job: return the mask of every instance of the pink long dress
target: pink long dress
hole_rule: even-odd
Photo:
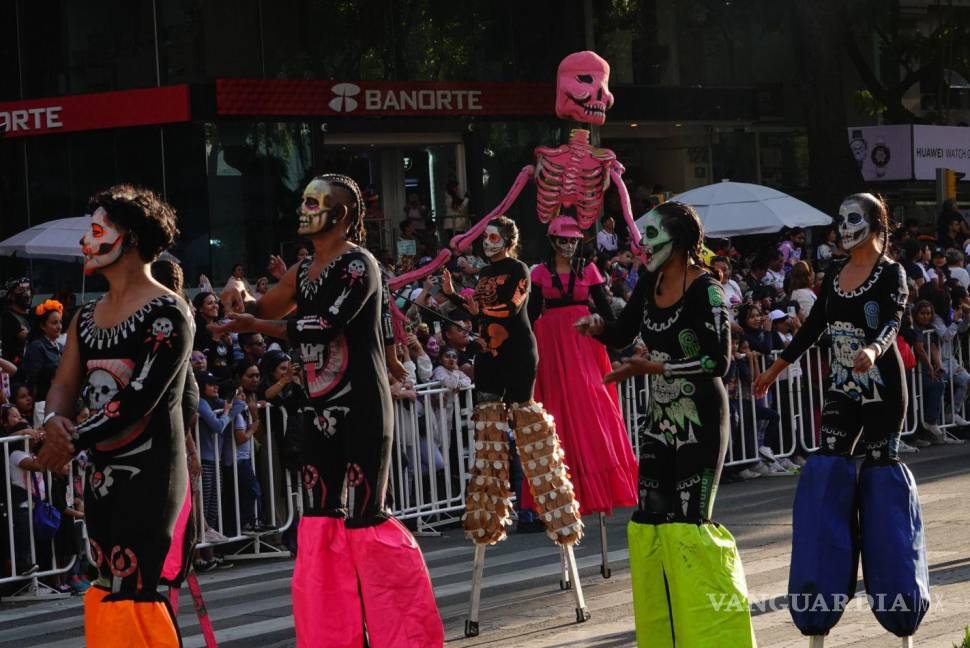
[[[606,282],[594,264],[587,264],[582,276],[575,279],[572,297],[564,299],[545,264],[532,270],[533,299],[538,299],[540,290],[546,308],[534,325],[539,358],[535,397],[554,418],[582,515],[600,512],[611,514],[614,508],[637,505],[638,467],[622,417],[615,386],[602,384],[602,377],[612,369],[605,348],[600,342],[578,334],[572,326],[576,320],[590,313],[588,303],[590,287]],[[534,509],[529,489],[523,489],[523,508]],[[560,274],[561,286],[568,292],[569,274]]]

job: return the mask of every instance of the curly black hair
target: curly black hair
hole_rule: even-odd
[[[173,244],[179,233],[174,209],[162,200],[151,190],[127,184],[119,184],[94,194],[87,203],[91,214],[99,208],[104,208],[109,220],[123,230],[125,237],[125,247],[136,249],[143,262],[150,263]]]

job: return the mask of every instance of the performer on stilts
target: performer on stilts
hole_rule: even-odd
[[[385,502],[393,437],[393,412],[385,360],[382,279],[376,259],[362,247],[364,202],[357,184],[347,176],[326,173],[313,179],[304,190],[298,233],[312,242],[315,254],[287,270],[280,282],[257,302],[246,302],[247,313],[234,315],[228,324],[213,331],[257,332],[298,345],[313,413],[304,432],[302,456],[305,504],[298,532],[298,551],[292,586],[298,647],[361,648],[365,634],[373,648],[425,648],[443,645],[443,628],[421,551],[409,531],[388,512]],[[297,317],[289,321],[280,319],[296,306]]]
[[[692,207],[668,201],[647,214],[643,244],[647,272],[640,279],[626,307],[615,323],[591,314],[575,322],[577,329],[616,349],[628,346],[639,333],[650,354],[646,357],[632,357],[604,379],[614,383],[638,375],[649,375],[650,401],[646,420],[640,430],[639,504],[628,526],[628,534],[637,640],[640,647],[754,646],[745,579],[734,539],[724,527],[712,521],[713,504],[730,435],[727,394],[722,379],[728,367],[730,352],[730,324],[720,283],[699,264],[704,228]]]
[[[851,253],[849,259],[828,272],[816,304],[790,345],[754,385],[755,397],[764,395],[779,373],[800,357],[827,330],[831,338],[832,371],[822,415],[821,444],[802,469],[793,508],[792,553],[789,582],[789,607],[794,622],[803,634],[815,637],[825,635],[837,624],[848,601],[854,597],[860,550],[866,588],[877,620],[887,630],[904,639],[904,645],[916,631],[929,606],[928,573],[920,503],[913,476],[897,455],[907,404],[907,385],[896,339],[908,294],[905,270],[886,256],[889,231],[887,207],[883,200],[869,193],[851,195],[843,201],[836,219],[841,246]],[[861,438],[866,455],[857,474],[852,452]]]
[[[157,591],[161,579],[175,579],[182,568],[184,532],[188,518],[185,503],[188,491],[182,403],[193,333],[192,319],[184,302],[150,276],[149,264],[174,241],[177,232],[174,211],[151,192],[121,184],[90,198],[91,228],[81,241],[85,274],[100,273],[110,286],[103,298],[84,305],[71,324],[64,353],[46,402],[45,443],[37,460],[50,469],[62,468],[76,452],[87,451],[90,464],[84,492],[91,555],[100,576],[85,596],[85,636],[87,648],[111,648],[119,645],[172,648],[182,645],[168,600]],[[71,422],[79,395],[91,410],[91,417],[75,427]]]
[[[538,346],[539,359],[535,396],[554,418],[582,516],[599,512],[602,559],[601,572],[605,578],[610,575],[607,553],[605,519],[617,507],[635,506],[637,501],[637,464],[624,423],[615,385],[603,383],[602,378],[612,370],[604,345],[577,333],[573,325],[580,318],[590,314],[588,303],[592,299],[597,313],[609,320],[613,319],[604,279],[594,263],[587,263],[575,254],[582,239],[582,232],[573,217],[559,216],[551,222],[548,231],[552,252],[547,262],[536,266],[531,273],[533,292],[529,304]],[[531,495],[526,488],[522,495],[522,507],[531,510],[535,507]]]
[[[473,419],[475,426],[475,451],[467,488],[464,526],[467,536],[477,544],[471,620],[465,634],[477,635],[477,596],[480,585],[484,546],[504,540],[510,519],[509,420],[524,474],[522,489],[531,491],[539,516],[552,540],[568,548],[582,537],[583,525],[552,418],[533,397],[538,358],[536,343],[528,317],[530,283],[528,267],[515,257],[519,233],[514,221],[504,216],[492,221],[485,230],[483,250],[490,263],[482,270],[473,296],[466,297],[464,306],[477,320],[481,348],[475,361],[476,403]],[[577,615],[588,618],[588,612],[582,603],[577,603]]]

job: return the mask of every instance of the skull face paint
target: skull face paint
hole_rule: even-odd
[[[866,214],[864,206],[861,202],[854,200],[846,200],[840,207],[839,212],[835,220],[837,224],[839,239],[843,248],[848,251],[854,248],[867,239],[871,232],[871,224]]]
[[[315,234],[325,229],[328,223],[328,217],[334,201],[330,196],[332,192],[331,186],[325,180],[315,179],[307,185],[304,191],[299,211],[298,235],[310,235]]]
[[[669,258],[673,249],[672,240],[667,230],[663,227],[660,214],[656,210],[652,210],[647,214],[644,226],[644,237],[640,243],[647,258],[646,267],[649,272],[653,272],[662,266]]]
[[[561,61],[557,74],[557,86],[556,113],[559,118],[600,125],[605,123],[606,111],[613,105],[614,99],[608,88],[610,69],[609,64],[595,52],[583,51],[570,54]]]
[[[572,258],[576,253],[580,239],[562,236],[551,236],[550,238],[552,246],[558,254],[566,258]]]
[[[109,221],[107,213],[103,208],[99,207],[91,217],[90,229],[80,241],[84,262],[83,270],[86,275],[90,275],[102,268],[109,266],[120,258],[124,250],[122,243],[125,236]]]
[[[506,246],[506,240],[502,235],[498,227],[490,225],[485,230],[485,235],[483,241],[483,249],[486,256],[491,259],[500,253]]]

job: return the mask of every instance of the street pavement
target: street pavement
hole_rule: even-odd
[[[588,536],[576,550],[585,596],[593,619],[577,625],[572,592],[559,590],[559,554],[543,534],[515,535],[487,551],[479,637],[468,639],[462,636],[467,609],[473,548],[456,528],[447,529],[441,537],[420,537],[443,618],[449,647],[491,646],[501,648],[571,646],[614,648],[635,645],[625,534],[629,511],[620,511],[607,523],[613,577],[604,580],[599,573],[599,543],[596,518],[587,518]],[[915,639],[915,646],[952,648],[970,619],[970,451],[970,445],[931,447],[908,459],[920,489],[927,533],[933,605]],[[759,645],[771,647],[808,646],[793,626],[783,600],[787,584],[791,527],[790,512],[796,477],[778,477],[722,486],[716,503],[715,516],[736,536],[745,568]],[[221,648],[278,648],[295,646],[289,595],[291,559],[239,562],[235,568],[202,575],[200,581]],[[74,598],[32,603],[10,603],[6,598],[0,608],[0,648],[74,648],[83,645],[81,599]],[[860,571],[857,596],[824,645],[860,647],[898,646],[900,641],[881,628],[865,605]],[[186,648],[204,647],[189,593],[183,589],[179,614]]]

